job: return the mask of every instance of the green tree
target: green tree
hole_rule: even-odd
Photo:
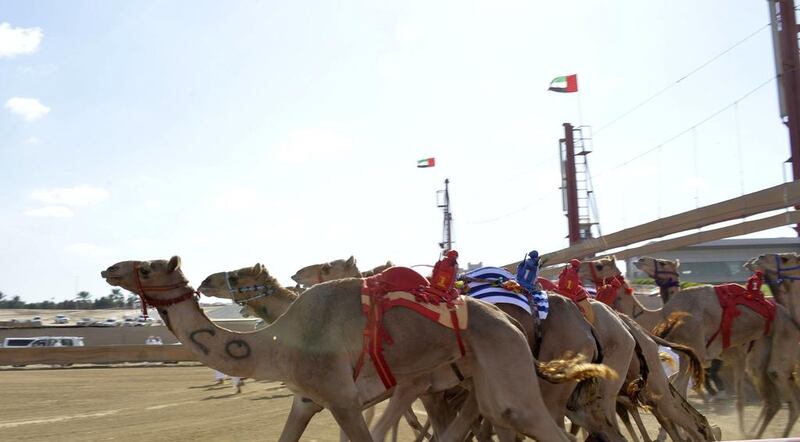
[[[83,308],[87,307],[90,304],[89,299],[91,296],[90,292],[84,291],[80,291],[76,296],[77,300],[77,304]]]
[[[126,299],[125,306],[129,308],[134,308],[136,304],[139,300],[137,295],[133,294],[129,294]]]
[[[119,288],[113,288],[108,296],[114,307],[122,307],[125,305],[125,301],[124,296]]]

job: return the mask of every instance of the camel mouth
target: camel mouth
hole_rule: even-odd
[[[115,275],[108,271],[101,271],[101,277],[105,279],[107,283],[112,284],[113,284],[120,281],[124,278],[123,277],[118,275]]]
[[[201,284],[197,289],[197,291],[206,296],[210,296],[219,297],[215,292],[221,292],[221,289],[220,289],[213,287],[208,286],[204,284]]]

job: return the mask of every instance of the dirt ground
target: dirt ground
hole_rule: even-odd
[[[119,367],[75,366],[68,368],[0,368],[0,440],[9,441],[270,441],[277,440],[291,405],[291,393],[278,383],[247,381],[242,394],[235,395],[229,381],[222,385],[213,385],[213,370],[197,364],[186,364],[171,366],[153,364]],[[721,426],[725,440],[742,438],[737,429],[736,417],[732,400],[706,405],[690,398],[712,423]],[[338,441],[338,429],[330,413],[324,412],[314,418],[303,437],[303,441]],[[788,416],[786,410],[781,410],[765,437],[778,437]],[[747,407],[748,422],[754,422],[759,409],[754,403]],[[402,423],[399,440],[412,440],[412,432]],[[656,429],[653,419],[645,415],[649,428]],[[416,405],[420,419],[424,421],[424,412]],[[797,427],[793,434],[800,435]]]

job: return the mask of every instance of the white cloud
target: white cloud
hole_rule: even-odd
[[[37,27],[31,28],[13,28],[7,21],[0,24],[0,58],[4,57],[11,58],[21,54],[28,54],[36,52],[40,44],[43,37],[42,29]]]
[[[25,144],[40,144],[42,140],[35,136],[30,136],[24,140]]]
[[[107,190],[86,185],[67,188],[57,188],[37,190],[31,193],[30,198],[46,204],[57,205],[61,205],[73,207],[85,207],[97,204],[105,200],[109,194]]]
[[[297,130],[293,132],[281,143],[276,146],[276,153],[279,160],[298,162],[317,159],[321,157],[328,157],[345,152],[350,150],[352,146],[352,140],[333,129],[321,127]]]
[[[7,100],[5,106],[6,109],[15,114],[19,115],[26,121],[33,121],[42,117],[49,113],[51,109],[41,103],[38,99],[34,98],[13,97]]]
[[[110,250],[93,244],[87,243],[75,243],[68,245],[65,249],[67,252],[76,254],[85,255],[106,255],[110,254]]]
[[[59,218],[68,218],[74,216],[74,212],[70,208],[62,206],[46,206],[36,209],[32,209],[25,212],[25,215],[36,217]]]

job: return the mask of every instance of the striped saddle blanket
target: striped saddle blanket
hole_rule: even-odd
[[[516,276],[504,269],[496,267],[483,267],[466,272],[464,275],[467,282],[468,296],[493,304],[510,304],[521,308],[532,315],[534,307],[539,319],[546,319],[549,309],[548,299],[546,293],[539,291],[529,294],[522,289],[519,293],[504,287],[504,283],[509,281],[516,282]]]

